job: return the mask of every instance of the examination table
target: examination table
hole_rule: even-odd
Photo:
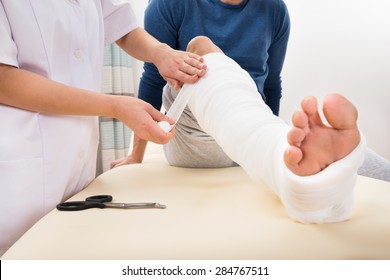
[[[109,171],[96,178],[86,189],[74,196],[69,200],[83,200],[90,195],[109,194],[113,196],[113,202],[155,202],[167,205],[167,209],[91,209],[73,212],[62,212],[55,209],[37,223],[11,248],[3,255],[2,259],[137,259],[141,260],[206,259],[226,260],[231,259],[297,259],[301,260],[312,259],[322,260],[335,259],[390,259],[390,183],[359,176],[355,192],[356,200],[354,214],[351,220],[335,224],[307,225],[295,222],[287,216],[285,209],[277,197],[265,186],[254,184],[240,167],[213,169],[195,169],[170,167],[162,154],[162,146],[150,144],[143,164],[123,166]]]

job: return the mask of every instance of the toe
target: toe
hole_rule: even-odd
[[[292,117],[292,123],[294,127],[303,128],[307,127],[308,125],[308,118],[306,114],[302,111],[298,111],[294,113]]]
[[[303,156],[302,152],[299,148],[294,146],[291,146],[287,148],[284,154],[284,161],[286,165],[290,170],[294,172],[298,167],[298,163],[302,160]]]
[[[287,139],[289,144],[292,145],[299,147],[303,141],[305,137],[305,131],[302,129],[295,127],[294,127],[288,132],[287,137]]]
[[[323,111],[326,118],[329,123],[333,128],[340,129],[348,129],[356,127],[357,117],[358,115],[356,107],[346,98],[339,94],[330,94],[325,97],[323,104]]]
[[[317,126],[324,126],[323,122],[320,115],[318,111],[318,103],[317,98],[313,96],[309,96],[309,97],[304,98],[301,103],[301,105],[303,112],[307,115],[309,124],[310,127]]]
[[[318,110],[318,104],[317,99],[313,96],[309,96],[307,97],[306,97],[302,100],[301,105],[302,110],[309,116],[315,114]]]

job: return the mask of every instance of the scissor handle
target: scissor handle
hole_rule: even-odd
[[[70,201],[72,202],[67,202],[61,203],[56,206],[57,209],[61,211],[76,211],[83,210],[91,208],[104,208],[106,207],[104,203],[92,201]]]
[[[104,208],[107,206],[103,203],[112,201],[112,196],[108,195],[94,195],[96,196],[87,197],[85,201],[73,201],[61,203],[56,206],[57,209],[61,211],[78,211],[87,209],[92,208]]]
[[[96,196],[91,196],[86,198],[86,201],[91,201],[104,203],[102,202],[111,202],[113,199],[114,198],[110,195],[94,195]]]

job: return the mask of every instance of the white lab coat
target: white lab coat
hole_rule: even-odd
[[[96,157],[98,142],[98,117],[61,116],[47,115],[6,106],[0,104],[0,256],[30,227],[57,204],[84,188],[95,177]],[[0,62],[33,72],[64,84],[100,92],[103,60],[104,45],[113,42],[138,26],[135,17],[128,1],[112,0],[0,0]],[[27,92],[30,85],[25,85]]]

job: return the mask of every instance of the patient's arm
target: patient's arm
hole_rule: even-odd
[[[133,148],[130,154],[123,158],[121,158],[112,162],[111,163],[111,168],[113,168],[124,165],[131,164],[135,164],[142,163],[146,149],[148,141],[144,140],[140,138],[136,135],[134,135],[133,146]]]

